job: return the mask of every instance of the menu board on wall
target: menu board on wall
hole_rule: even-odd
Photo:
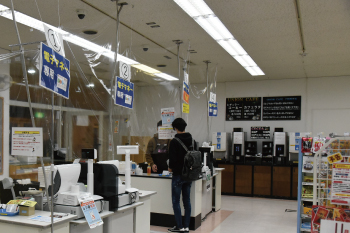
[[[261,120],[261,97],[247,97],[243,98],[226,98],[226,121],[254,121]]]
[[[263,97],[263,120],[300,120],[301,118],[301,96],[285,96],[281,97]]]
[[[251,139],[270,139],[270,127],[266,126],[255,126],[251,127]]]

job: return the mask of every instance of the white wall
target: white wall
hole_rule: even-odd
[[[236,82],[218,83],[216,90],[219,111],[218,116],[211,119],[211,132],[223,131],[232,132],[234,127],[242,127],[248,134],[248,139],[250,136],[250,126],[270,126],[272,131],[277,127],[283,127],[285,132],[305,131],[311,132],[315,135],[320,132],[324,132],[324,136],[334,131],[341,135],[345,132],[350,132],[350,123],[346,123],[350,116],[350,76],[338,77],[313,78],[297,79],[271,80],[256,81]],[[302,96],[301,120],[295,121],[225,121],[225,112],[226,98],[237,97],[255,97],[278,96],[298,96]],[[149,125],[146,127],[139,127],[147,130],[146,131],[140,130],[149,135],[149,131],[156,122],[155,118],[160,119],[160,107],[169,107],[178,105],[178,92],[174,91],[174,88],[154,87],[139,87],[140,92],[135,93],[140,97],[136,100],[136,105],[137,117],[139,125]],[[202,142],[207,140],[207,130],[206,113],[207,115],[206,95],[202,95],[198,100],[191,92],[190,97],[190,111],[187,131],[191,132],[196,140]],[[206,85],[203,84],[195,86],[199,89],[203,89]]]
[[[9,89],[5,91],[0,91],[0,97],[4,97],[3,116],[3,160],[3,175],[0,175],[0,181],[4,178],[9,177]],[[0,64],[0,73],[5,74],[9,74],[9,64]]]

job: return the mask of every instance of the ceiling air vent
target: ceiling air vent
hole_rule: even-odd
[[[153,22],[148,22],[150,23],[146,23],[146,25],[155,25],[157,23]]]
[[[165,58],[170,59],[172,58],[168,56],[164,56]]]
[[[151,28],[157,28],[161,26],[158,25],[152,25]]]
[[[166,67],[166,65],[164,64],[159,64],[161,65],[157,65],[157,67]]]

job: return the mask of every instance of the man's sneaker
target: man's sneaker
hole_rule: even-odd
[[[175,226],[173,228],[169,229],[168,230],[169,233],[173,233],[182,232],[180,233],[184,232],[184,228],[180,229]]]
[[[182,232],[186,233],[189,233],[189,228],[188,227],[183,229],[185,230]]]

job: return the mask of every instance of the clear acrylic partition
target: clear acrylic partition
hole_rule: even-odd
[[[212,120],[207,121],[207,75],[209,91],[216,93],[217,70],[215,64],[209,64],[209,70],[205,63],[194,65],[191,61],[191,42],[184,40],[179,49],[180,73],[177,58],[177,46],[174,42],[170,47],[160,47],[127,27],[120,25],[118,41],[119,45],[119,54],[153,69],[148,69],[131,66],[131,80],[134,84],[134,106],[132,110],[111,103],[110,92],[114,93],[114,84],[115,78],[111,81],[115,66],[113,57],[106,55],[106,51],[115,51],[116,43],[116,19],[91,9],[93,20],[66,19],[58,12],[72,11],[67,1],[60,1],[59,10],[46,1],[39,1],[29,9],[23,8],[19,3],[15,2],[15,9],[38,20],[60,28],[66,32],[84,39],[100,47],[101,51],[96,52],[84,47],[84,42],[79,46],[66,40],[64,41],[65,55],[70,62],[70,73],[71,83],[69,91],[69,100],[55,94],[53,100],[51,92],[39,86],[39,43],[24,45],[25,64],[28,71],[28,81],[32,106],[36,127],[42,127],[44,139],[44,156],[45,164],[50,164],[51,150],[53,145],[55,164],[64,163],[70,163],[77,158],[81,158],[81,148],[94,148],[98,150],[98,160],[124,159],[122,155],[117,155],[116,146],[128,144],[140,146],[140,154],[131,157],[136,163],[145,162],[145,154],[148,142],[157,131],[157,123],[161,118],[161,108],[175,107],[175,117],[183,117],[188,124],[187,129],[200,144],[208,139]],[[22,70],[20,55],[18,45],[4,50],[0,48],[0,61],[1,67],[7,67],[12,80],[9,84],[10,122],[9,127],[32,127],[25,82]],[[31,178],[35,180],[37,174],[35,168],[39,166],[39,162],[35,161],[33,166],[21,161],[17,157],[11,156],[10,163],[10,175],[14,178]],[[32,42],[45,41],[45,36],[43,32],[18,23],[19,33],[23,42]],[[185,69],[188,73],[190,82],[190,113],[181,113],[182,95],[182,83]],[[121,15],[121,21],[126,20],[133,28],[132,15],[137,13],[130,5]],[[6,31],[9,44],[18,44],[16,30]],[[166,74],[179,80],[169,81],[156,75],[164,70],[158,64],[166,64]],[[91,28],[98,28],[98,35],[86,35],[82,31]],[[115,15],[116,9],[115,3],[109,1],[110,8]],[[148,44],[152,47],[145,53],[142,48],[142,44]],[[86,7],[85,3],[77,2],[75,7]],[[6,25],[13,25],[13,21],[6,19]],[[10,7],[10,3],[1,3],[6,7]],[[49,12],[45,11],[49,7],[54,7]],[[3,11],[0,15],[1,20],[4,15]],[[55,110],[52,117],[52,105]],[[53,14],[58,20],[53,21]],[[120,74],[117,66],[116,75]],[[52,133],[52,122],[55,126]],[[50,140],[53,133],[54,141]]]

